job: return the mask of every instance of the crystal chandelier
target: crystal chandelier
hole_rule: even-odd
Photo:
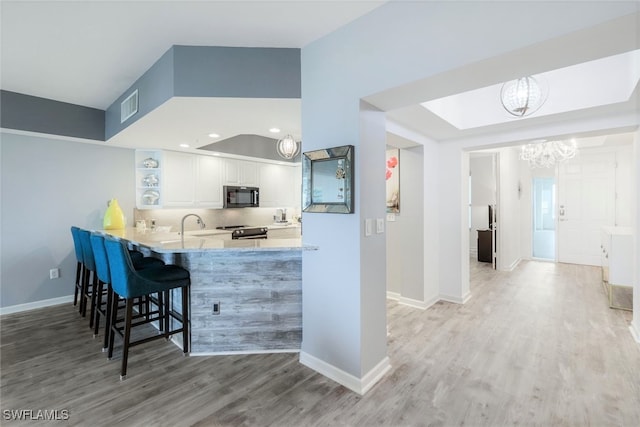
[[[291,159],[297,155],[300,149],[300,144],[288,133],[284,138],[278,141],[276,145],[276,150],[280,156],[286,159]]]
[[[577,145],[574,139],[568,142],[560,141],[549,141],[543,140],[539,142],[535,142],[522,146],[520,157],[523,160],[528,161],[532,168],[548,168],[553,166],[557,163],[574,157],[577,153]]]
[[[537,80],[530,76],[520,78],[516,80],[510,81],[503,84],[500,95],[502,104],[505,110],[512,115],[519,117],[527,116],[539,109],[545,101],[545,97],[541,88]]]

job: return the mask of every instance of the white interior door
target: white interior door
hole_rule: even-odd
[[[601,226],[615,224],[615,153],[583,153],[575,158],[560,165],[559,172],[558,199],[558,262],[590,265],[600,265],[600,254]]]

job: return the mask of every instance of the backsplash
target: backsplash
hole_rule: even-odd
[[[171,231],[180,231],[182,218],[186,215],[192,213],[199,215],[205,223],[207,229],[214,229],[219,226],[239,225],[258,226],[268,225],[274,223],[274,216],[277,210],[276,208],[249,208],[227,209],[168,209],[134,209],[133,221],[129,223],[129,226],[134,226],[137,220],[145,219],[149,228],[153,219],[155,219],[156,226],[171,226]],[[191,217],[185,220],[185,230],[188,231],[200,229],[195,218]],[[291,221],[300,216],[300,210],[293,207],[287,207],[287,219]]]

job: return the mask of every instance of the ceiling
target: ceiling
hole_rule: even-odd
[[[301,48],[381,5],[385,1],[343,1],[325,0],[303,1],[244,0],[224,1],[161,1],[153,0],[121,1],[1,0],[0,25],[2,63],[1,85],[4,90],[12,91],[105,110],[122,94],[173,45]]]
[[[1,89],[102,109],[106,109],[172,45],[280,47],[300,48],[382,5],[384,1],[337,1],[333,0],[301,1],[244,0],[228,1],[97,1],[16,1],[0,0]],[[638,53],[622,65],[606,68],[588,67],[593,61],[638,49],[638,40],[631,41],[615,24],[601,27],[582,37],[589,49],[574,49],[575,43],[551,41],[507,54],[367,97],[367,101],[387,112],[387,117],[391,122],[435,140],[444,141],[502,132],[571,119],[638,112],[638,75],[632,71],[640,69]],[[300,100],[215,98],[173,98],[111,139],[108,144],[126,147],[180,149],[178,144],[189,144],[191,149],[241,134],[253,134],[277,139],[286,133],[301,138]],[[533,70],[549,79],[550,93],[566,83],[556,84],[554,75],[561,74],[565,82],[585,82],[581,85],[605,94],[615,90],[611,86],[624,80],[627,84],[626,101],[584,103],[587,99],[574,91],[571,101],[579,101],[561,111],[540,110],[540,115],[515,120],[500,110],[497,95],[487,94],[505,81],[520,77],[521,70]],[[473,116],[490,109],[501,117],[463,126],[445,114],[420,104],[439,99],[453,99],[458,116]],[[476,94],[474,101],[454,99]],[[282,133],[269,133],[272,127],[280,128]],[[551,96],[545,108],[556,105]],[[637,19],[630,24],[637,35]],[[221,136],[210,139],[212,131]]]
[[[2,0],[0,4],[1,74],[1,89],[105,110],[123,93],[173,45],[301,48],[376,8],[386,2],[365,0],[349,1],[322,0],[304,1],[243,0],[225,1],[95,1],[22,1]],[[297,138],[301,136],[300,100],[173,98],[110,140],[112,146],[180,149],[179,144],[186,143],[194,147],[216,141],[206,136],[214,131],[221,140],[240,134],[254,134],[279,139],[290,133]],[[281,134],[268,132],[273,127],[281,128]]]

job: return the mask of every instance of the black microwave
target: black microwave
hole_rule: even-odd
[[[227,208],[259,207],[259,189],[255,187],[235,186],[223,186],[223,194],[224,200],[223,207]]]

